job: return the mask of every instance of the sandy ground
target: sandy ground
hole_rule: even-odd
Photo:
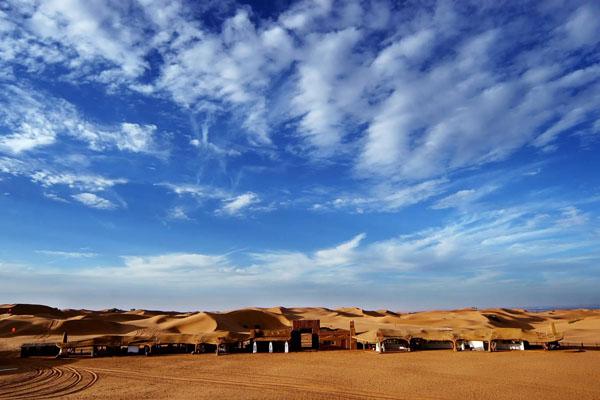
[[[71,340],[97,338],[105,336],[138,337],[154,337],[158,335],[170,335],[170,342],[195,343],[201,339],[207,343],[216,343],[219,337],[234,334],[248,336],[252,328],[275,329],[290,327],[294,319],[319,319],[321,327],[349,329],[350,321],[354,321],[357,333],[374,336],[378,329],[412,330],[420,332],[442,330],[450,330],[458,336],[463,336],[474,330],[489,332],[500,329],[514,329],[544,335],[557,331],[557,336],[564,338],[563,343],[592,345],[600,347],[600,310],[556,310],[541,312],[530,312],[525,310],[500,308],[479,310],[475,309],[449,310],[402,313],[385,310],[370,311],[357,308],[330,309],[321,307],[287,308],[282,307],[262,308],[247,308],[225,312],[190,312],[186,313],[140,310],[123,311],[119,310],[61,310],[42,305],[20,304],[0,304],[0,351],[18,349],[23,342],[60,342],[65,331]],[[192,342],[189,335],[196,337]]]
[[[42,399],[57,398],[80,399],[238,399],[528,399],[600,399],[600,351],[539,351],[487,353],[440,351],[382,354],[366,351],[328,351],[284,354],[184,355],[142,356],[56,360],[35,358],[18,359],[15,352],[25,342],[60,342],[64,331],[73,340],[103,337],[151,337],[168,334],[176,341],[192,335],[213,341],[228,333],[249,335],[251,328],[276,329],[290,326],[295,319],[319,319],[322,327],[349,329],[350,321],[355,321],[357,332],[375,332],[380,329],[450,330],[459,335],[474,329],[492,332],[499,329],[544,333],[556,330],[564,340],[560,343],[585,343],[591,347],[600,343],[600,310],[553,310],[541,312],[502,308],[449,310],[403,313],[384,310],[369,311],[358,308],[248,308],[224,312],[190,312],[186,313],[140,310],[61,310],[41,305],[9,304],[0,306],[0,351],[13,352],[11,356],[0,353],[0,399]]]
[[[234,399],[450,399],[600,399],[600,351],[506,352],[492,353],[437,351],[386,354],[382,355],[366,351],[314,352],[282,354],[199,355],[141,356],[67,360],[0,358],[0,369],[19,368],[15,370],[0,372],[0,399],[14,398],[119,399]]]

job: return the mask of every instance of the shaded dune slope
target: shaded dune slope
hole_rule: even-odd
[[[5,342],[15,344],[19,342],[59,337],[64,332],[75,337],[92,337],[106,335],[200,335],[215,336],[247,333],[254,329],[279,329],[291,326],[293,319],[320,319],[322,327],[347,329],[351,320],[355,321],[357,332],[363,332],[384,329],[450,329],[455,330],[508,328],[549,332],[551,324],[569,340],[583,340],[600,342],[600,310],[557,310],[541,312],[530,312],[526,310],[501,308],[480,310],[472,309],[402,313],[386,310],[370,311],[355,307],[332,309],[320,307],[294,307],[248,308],[224,312],[204,312],[186,313],[140,310],[124,311],[116,309],[98,311],[82,310],[62,310],[42,305],[20,304],[0,305],[0,338],[13,339]]]

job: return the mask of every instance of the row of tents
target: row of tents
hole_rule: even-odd
[[[541,348],[549,350],[557,348],[562,337],[554,331],[550,334],[513,328],[502,328],[455,331],[451,329],[377,329],[356,333],[352,323],[349,330],[341,329],[319,328],[318,323],[312,327],[305,327],[271,330],[254,330],[247,333],[220,331],[197,335],[183,334],[160,334],[149,336],[118,336],[114,335],[102,336],[81,340],[69,341],[65,333],[62,343],[36,343],[24,344],[21,348],[21,355],[25,357],[33,355],[52,355],[63,356],[84,355],[93,356],[135,354],[144,354],[148,355],[172,353],[208,353],[281,352],[326,349],[370,349],[380,352],[450,349],[455,351],[476,350],[494,351],[505,350],[523,350],[531,348]]]
[[[496,328],[494,329],[477,329],[456,331],[449,329],[381,329],[364,332],[355,336],[359,348],[373,348],[378,352],[447,349],[451,349],[455,351],[476,350],[481,351],[520,350],[539,348],[549,350],[559,348],[559,342],[564,338],[555,332],[548,334],[536,331],[513,328]]]

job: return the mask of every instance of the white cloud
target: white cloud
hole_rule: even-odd
[[[98,253],[88,252],[69,252],[65,251],[47,250],[37,250],[36,253],[42,254],[48,256],[54,256],[62,258],[70,259],[93,258],[98,256]]]
[[[415,13],[405,13],[385,2],[354,2],[338,5],[326,0],[300,1],[274,18],[265,21],[251,14],[250,8],[239,7],[213,29],[198,22],[184,3],[144,0],[131,7],[112,1],[99,5],[56,0],[31,5],[20,3],[0,14],[2,42],[0,52],[11,65],[21,63],[33,71],[56,63],[70,71],[70,79],[100,80],[112,91],[124,86],[146,95],[167,96],[186,109],[219,115],[231,114],[256,148],[272,146],[272,130],[292,121],[306,157],[320,160],[352,159],[359,175],[423,180],[441,176],[447,172],[503,159],[531,143],[545,151],[554,149],[560,136],[598,121],[598,67],[592,60],[583,66],[578,51],[591,52],[596,44],[599,8],[591,3],[573,6],[535,8],[533,18],[549,21],[543,28],[517,21],[507,26],[485,7],[473,7],[472,14],[464,15],[460,7],[443,2]],[[133,152],[150,152],[156,127],[125,122],[112,128],[83,123],[70,112],[47,115],[27,106],[32,111],[28,117],[10,123],[10,134],[0,138],[0,149],[16,154],[54,144],[63,129],[98,150],[112,147]],[[229,148],[194,137],[192,145],[231,155]],[[150,67],[157,71],[157,79],[141,78]],[[159,55],[158,60],[147,61],[149,53]],[[386,31],[390,20],[402,21]],[[476,27],[469,23],[471,17],[480,19]],[[554,15],[568,15],[563,21]]]
[[[274,209],[274,204],[260,205],[261,201],[260,196],[252,192],[248,192],[240,194],[233,194],[229,191],[220,189],[216,187],[193,184],[177,184],[165,182],[157,185],[164,187],[183,198],[192,198],[199,204],[206,204],[210,207],[216,204],[215,214],[222,216],[238,216],[252,212],[266,212]],[[179,209],[183,210],[182,206],[177,205],[169,211],[169,215]]]
[[[223,206],[217,211],[220,213],[230,215],[239,215],[244,210],[259,202],[260,200],[256,193],[248,192],[237,196],[233,198],[227,199],[223,201]]]
[[[42,161],[28,159],[22,160],[10,157],[0,157],[0,173],[26,178],[46,189],[68,188],[71,191],[100,192],[107,191],[117,185],[127,184],[128,180],[123,178],[110,178],[99,175],[85,173],[83,170],[79,172],[65,171],[60,172],[48,169],[38,168],[38,165],[47,165]],[[43,196],[51,200],[59,202],[68,203],[67,199],[55,192],[44,190]],[[81,193],[77,193],[73,196],[77,201],[87,204],[94,204],[94,198],[90,197],[88,192],[81,198]],[[98,197],[96,208],[111,208],[114,204],[107,200]]]
[[[322,203],[318,203],[312,206],[313,210],[339,209],[344,210],[349,210],[361,213],[366,211],[371,212],[394,212],[406,207],[420,203],[444,192],[447,187],[447,179],[435,179],[433,180],[428,180],[415,184],[408,184],[403,182],[397,183],[388,183],[375,185],[365,193],[353,193],[343,194],[333,200]]]
[[[180,282],[185,275],[188,283],[197,284],[202,281],[215,283],[228,275],[233,276],[234,269],[226,256],[201,254],[197,253],[167,253],[158,255],[142,256],[122,256],[124,266],[95,268],[87,268],[82,271],[82,275],[104,277],[108,270],[111,276],[120,276],[143,279],[155,279],[160,278],[161,282]]]
[[[292,7],[292,8],[281,15],[279,19],[283,26],[288,29],[301,31],[311,28],[314,23],[328,14],[329,14],[332,9],[333,4],[331,0],[309,0],[299,2]]]
[[[589,220],[589,216],[585,213],[581,212],[581,210],[574,206],[568,206],[563,208],[561,217],[558,221],[559,224],[566,227],[578,226],[585,225]]]
[[[109,200],[92,193],[83,192],[85,193],[81,193],[73,195],[71,197],[81,203],[91,208],[101,209],[105,210],[109,210],[116,209],[118,206]]]
[[[146,67],[143,57],[144,49],[139,46],[145,42],[137,29],[136,22],[127,17],[125,13],[124,5],[117,2],[89,3],[70,0],[48,0],[35,6],[29,21],[31,29],[43,40],[47,40],[51,43],[57,43],[77,53],[77,57],[71,61],[76,66],[98,60],[105,60],[118,67],[121,73],[132,78],[141,74]]]
[[[96,175],[79,175],[71,173],[52,173],[54,172],[40,170],[40,171],[31,172],[30,177],[32,181],[38,183],[44,187],[49,187],[57,185],[65,185],[73,189],[92,191],[102,191],[107,189],[116,185],[121,185],[127,183],[127,180],[122,178],[112,179]]]
[[[366,237],[365,232],[357,235],[349,241],[330,249],[326,249],[315,252],[315,257],[314,259],[318,265],[326,266],[331,265],[344,265],[355,261],[356,256],[355,254],[355,250]]]
[[[276,73],[287,67],[291,51],[291,39],[284,30],[268,26],[258,30],[251,21],[247,12],[241,9],[235,15],[224,22],[219,35],[201,31],[193,23],[177,15],[176,33],[181,36],[165,50],[166,63],[156,84],[157,88],[170,94],[175,101],[189,107],[199,107],[207,111],[217,111],[225,105],[242,119],[242,125],[250,134],[249,138],[253,143],[266,144],[270,142],[266,117],[266,106],[267,100],[264,93],[269,83],[268,74]]]
[[[568,38],[575,46],[588,45],[593,45],[599,42],[598,33],[600,29],[600,7],[597,6],[597,3],[589,3],[581,6],[572,14],[564,26],[568,36]]]
[[[208,151],[220,156],[224,155],[229,156],[237,156],[241,155],[241,152],[235,149],[231,148],[223,148],[216,145],[209,140],[209,126],[208,121],[205,121],[201,128],[200,134],[200,138],[195,138],[190,140],[190,144],[196,148]],[[194,120],[192,126],[196,132],[198,130]]]
[[[344,134],[344,114],[341,108],[340,99],[335,95],[341,91],[340,87],[348,83],[338,78],[344,76],[344,65],[350,61],[353,46],[360,40],[360,32],[352,28],[324,35],[313,35],[308,39],[310,44],[307,46],[305,59],[298,66],[298,88],[293,100],[297,115],[301,116],[299,131],[305,135],[310,145],[315,146],[318,151],[324,151],[328,154],[337,147]],[[339,60],[346,60],[343,64]]]
[[[499,46],[505,46],[502,27],[463,40],[456,48],[455,57],[441,61],[429,58],[433,64],[427,69],[418,69],[394,53],[400,53],[402,39],[381,51],[372,66],[376,77],[378,73],[385,81],[380,84],[392,92],[379,103],[367,130],[367,137],[358,167],[359,172],[386,176],[391,175],[422,179],[467,166],[477,165],[505,158],[518,148],[530,143],[545,146],[576,125],[588,121],[599,101],[593,94],[594,82],[600,75],[594,66],[571,73],[576,64],[576,59],[546,59],[542,65],[520,65],[523,75],[506,76],[504,68],[497,66]],[[546,74],[543,82],[531,80],[530,73],[543,67],[556,70],[552,75]],[[544,56],[546,48],[536,47],[520,55],[519,60]],[[429,46],[444,38],[440,33],[441,26],[436,26],[437,34],[427,36]],[[573,99],[569,94],[571,90],[579,90],[579,96]],[[580,79],[564,79],[575,73]],[[583,76],[590,76],[586,81],[589,86],[583,86]],[[541,128],[547,126],[546,132],[539,132]]]
[[[97,151],[102,151],[115,148],[122,151],[154,153],[158,153],[154,144],[154,137],[157,127],[150,124],[144,125],[126,122],[114,127],[95,124],[88,121],[83,117],[74,105],[64,100],[30,88],[14,84],[0,84],[0,101],[3,106],[0,110],[0,129],[7,131],[6,135],[0,137],[0,150],[15,155],[52,145],[58,142],[59,137],[64,135],[87,144],[90,149]]]
[[[190,196],[199,199],[222,199],[228,197],[227,192],[215,187],[208,186],[195,184],[163,182],[164,183],[157,184],[157,186],[161,186],[166,188],[176,194],[180,196]]]
[[[48,265],[32,267],[0,262],[0,268],[19,289],[35,287],[36,292],[51,282],[77,288],[94,278],[94,285],[86,289],[81,299],[85,298],[102,283],[101,288],[119,288],[120,277],[126,278],[128,291],[139,291],[133,302],[150,301],[144,294],[152,287],[152,294],[171,299],[189,291],[191,308],[200,288],[209,300],[217,293],[234,296],[236,305],[243,304],[246,296],[266,291],[270,294],[262,300],[268,304],[282,302],[286,305],[300,302],[308,305],[316,290],[321,294],[316,305],[322,305],[324,301],[335,303],[366,301],[383,304],[400,291],[406,294],[432,296],[444,292],[442,303],[432,303],[432,308],[461,297],[465,304],[505,301],[509,289],[529,300],[532,289],[548,291],[555,287],[564,287],[566,274],[586,282],[590,280],[591,293],[595,293],[598,268],[590,270],[600,259],[597,243],[600,220],[588,220],[581,226],[567,226],[559,222],[566,210],[539,204],[531,207],[502,209],[464,215],[448,223],[364,244],[365,234],[361,233],[341,244],[307,251],[281,250],[265,250],[249,253],[206,254],[199,252],[168,252],[156,254],[123,256],[120,265],[90,267],[86,258],[84,267],[75,269],[66,277],[62,269]],[[308,288],[307,297],[302,296],[302,288]],[[574,251],[585,255],[573,257]],[[366,290],[369,296],[361,297]],[[464,298],[459,295],[466,290]],[[420,299],[416,306],[426,300]]]
[[[432,207],[434,209],[462,208],[467,206],[486,196],[497,189],[497,186],[489,185],[476,189],[466,189],[460,190],[437,201]]]
[[[425,29],[406,36],[384,48],[377,56],[373,62],[372,65],[378,73],[391,77],[404,63],[408,61],[420,62],[427,56],[433,42],[434,34],[431,29]]]
[[[0,71],[21,65],[31,74],[46,70],[72,82],[101,82],[113,94],[126,87],[145,96],[168,97],[188,112],[208,115],[207,122],[224,115],[234,128],[210,137],[206,122],[190,141],[191,145],[216,157],[237,155],[248,146],[226,142],[239,140],[238,128],[247,133],[251,149],[269,151],[273,159],[282,150],[302,153],[303,158],[340,164],[367,182],[368,189],[338,195],[335,200],[319,201],[321,208],[394,211],[434,197],[445,191],[438,178],[454,171],[504,159],[527,145],[547,152],[559,145],[561,137],[574,131],[593,131],[598,124],[600,67],[587,55],[598,41],[594,34],[599,8],[592,4],[561,7],[563,19],[555,19],[542,8],[532,10],[541,21],[548,17],[548,25],[539,28],[517,21],[508,25],[491,17],[486,8],[472,7],[476,17],[461,14],[461,7],[443,2],[408,14],[384,1],[340,4],[321,0],[297,2],[275,17],[263,20],[248,7],[229,8],[214,27],[193,18],[188,6],[179,2],[143,0],[133,4],[109,1],[98,5],[54,0],[36,4],[18,3],[0,12]],[[61,144],[61,137],[81,142],[96,152],[118,150],[134,153],[161,153],[157,125],[118,121],[106,126],[89,120],[71,103],[20,83],[2,83],[0,152],[21,156]],[[229,215],[250,207],[243,202],[257,200],[242,194],[179,187],[176,194],[223,201],[220,213]],[[440,200],[437,207],[450,207],[452,202],[475,194],[465,192]],[[82,191],[95,192],[94,183],[69,183],[62,183]],[[285,140],[272,142],[273,131],[281,132]],[[468,21],[477,17],[481,23],[474,26]],[[51,182],[46,176],[36,182]]]
[[[51,200],[62,203],[69,203],[69,201],[64,198],[60,196],[55,193],[47,192],[45,192],[43,193],[44,197],[45,197]]]
[[[156,126],[151,124],[143,125],[132,123],[122,123],[120,131],[112,136],[111,141],[115,143],[116,147],[120,150],[127,150],[133,152],[153,152],[153,136],[157,130]]]
[[[56,140],[59,128],[72,109],[64,102],[58,101],[54,104],[55,112],[45,113],[43,100],[26,90],[15,85],[1,85],[0,100],[3,105],[0,109],[0,129],[6,134],[0,137],[0,150],[8,153],[17,154],[37,148],[53,144]]]
[[[189,216],[187,215],[186,211],[183,207],[179,206],[174,207],[168,211],[167,217],[170,219],[177,220],[190,220]]]
[[[594,241],[575,226],[563,224],[564,214],[571,214],[571,210],[548,208],[538,210],[530,209],[512,208],[481,212],[462,217],[451,223],[363,245],[366,234],[362,233],[338,245],[306,252],[294,251],[266,251],[250,253],[250,265],[234,260],[231,255],[210,255],[195,253],[179,253],[150,256],[124,257],[125,267],[117,267],[123,273],[142,276],[160,275],[171,281],[190,281],[219,286],[232,284],[250,287],[255,285],[296,283],[335,284],[367,283],[384,273],[386,281],[398,282],[416,271],[423,274],[431,273],[435,276],[467,276],[472,279],[491,281],[508,276],[521,276],[523,266],[538,267],[561,260],[568,264],[573,249],[585,250],[600,258]],[[582,224],[590,224],[586,219]]]
[[[132,272],[136,271],[144,274],[163,273],[178,273],[192,272],[196,271],[200,272],[221,266],[225,263],[226,258],[222,256],[214,256],[195,253],[172,253],[156,256],[127,256],[123,257],[126,267]]]

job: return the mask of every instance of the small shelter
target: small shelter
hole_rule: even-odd
[[[364,332],[354,337],[363,348],[374,348],[378,352],[405,351],[419,350],[448,349],[452,349],[456,350],[457,343],[457,339],[451,330],[445,329],[424,329],[407,328],[403,329],[380,329]]]
[[[323,327],[325,328],[320,328],[319,335],[319,350],[328,350],[351,349],[351,335],[349,330],[343,329],[337,329],[329,328]]]
[[[292,338],[292,328],[281,328],[283,329],[263,330],[257,329],[251,332],[250,339],[253,343],[252,346],[256,345],[256,352],[288,352],[290,347],[290,342]]]
[[[20,352],[20,357],[24,358],[32,356],[50,356],[55,357],[59,355],[61,348],[59,344],[52,342],[48,342],[46,343],[26,343],[21,345]]]
[[[370,347],[374,345],[377,352],[381,353],[399,351],[410,351],[410,337],[406,335],[406,332],[397,330],[387,329],[378,329],[364,332],[355,336],[355,339],[365,347],[368,346]]]
[[[466,331],[460,332],[459,347],[460,350],[490,351],[491,352],[498,351],[525,350],[529,348],[540,347],[545,349],[556,348],[562,337],[555,333],[551,334],[545,334],[538,331],[515,328],[496,328],[492,329],[483,329]]]

